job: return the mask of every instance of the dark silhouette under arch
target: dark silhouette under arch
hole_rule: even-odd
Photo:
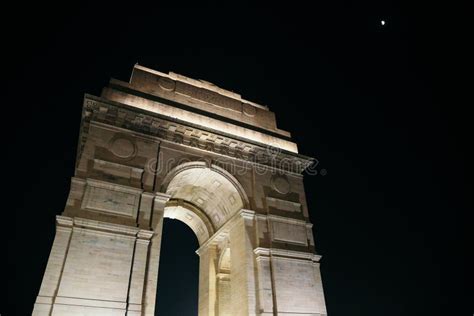
[[[163,237],[161,247],[161,256],[159,266],[159,271],[156,306],[155,315],[165,316],[184,315],[198,315],[199,257],[195,252],[199,246],[196,236],[192,230],[185,224],[178,220],[165,218],[163,225]],[[171,278],[168,276],[172,274],[177,277]]]

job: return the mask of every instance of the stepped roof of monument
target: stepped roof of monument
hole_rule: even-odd
[[[215,92],[219,94],[251,105],[261,109],[268,110],[268,107],[242,98],[241,95],[232,91],[221,88],[214,84],[210,82],[200,79],[195,79],[182,75],[173,72],[169,72],[168,74],[152,69],[142,66],[137,63],[133,67],[162,77],[169,78],[173,80],[178,81],[195,86],[196,87],[201,88]]]

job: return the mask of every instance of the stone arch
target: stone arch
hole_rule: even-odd
[[[191,203],[184,200],[178,199],[170,199],[166,204],[164,210],[164,214],[163,214],[165,218],[175,219],[179,220],[184,223],[192,229],[196,236],[200,246],[213,235],[215,231],[213,226],[206,214],[202,210]]]
[[[199,315],[232,315],[231,311],[230,248],[228,237],[228,228],[222,227],[227,223],[240,211],[249,207],[249,201],[247,195],[239,181],[227,171],[219,166],[200,161],[181,163],[170,171],[165,177],[159,189],[168,199],[164,204],[163,217],[180,220],[191,228],[197,237],[200,247],[196,252],[200,256],[199,281]]]
[[[205,240],[205,237],[209,238],[233,216],[237,212],[243,208],[247,208],[249,204],[249,200],[243,188],[236,178],[221,167],[201,161],[187,162],[179,165],[173,169],[166,175],[160,188],[160,192],[164,193],[171,197],[165,208],[165,212],[164,216],[178,219],[189,225],[195,232],[201,245]]]

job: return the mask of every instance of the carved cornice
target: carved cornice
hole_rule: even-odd
[[[261,258],[265,258],[276,257],[280,259],[297,260],[310,260],[314,263],[318,263],[322,257],[320,255],[309,252],[294,251],[285,249],[256,247],[254,250],[255,256],[256,254],[257,259]]]
[[[153,236],[154,232],[130,226],[105,222],[83,218],[77,217],[70,217],[57,215],[56,218],[57,226],[64,227],[72,227],[82,229],[92,230],[98,232],[110,233],[127,236],[136,237],[147,240]]]
[[[81,133],[78,154],[81,154],[87,136],[89,123],[95,121],[157,137],[163,140],[186,146],[197,148],[234,159],[242,160],[247,162],[288,172],[300,174],[315,161],[311,158],[275,148],[269,148],[257,143],[206,129],[200,126],[145,111],[112,101],[90,95],[85,95],[83,108]]]

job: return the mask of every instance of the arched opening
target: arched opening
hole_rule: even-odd
[[[199,258],[196,254],[195,251],[199,246],[195,233],[186,225],[178,220],[169,219],[165,218],[163,225],[163,235],[161,246],[161,256],[159,266],[158,287],[157,287],[155,315],[165,316],[198,315],[198,294],[199,272]]]
[[[160,291],[165,292],[171,287],[179,288],[186,285],[168,283],[169,278],[177,281],[188,278],[177,271],[162,267],[162,262],[172,262],[174,269],[184,263],[178,261],[183,260],[192,261],[179,250],[173,239],[182,237],[175,236],[175,232],[166,232],[170,218],[183,222],[191,229],[200,244],[194,248],[200,256],[195,256],[193,260],[199,260],[199,273],[195,272],[194,276],[199,275],[199,293],[198,306],[199,314],[226,315],[231,315],[230,258],[230,249],[229,244],[223,244],[224,225],[237,213],[243,208],[248,207],[248,199],[242,187],[235,178],[222,168],[214,165],[208,165],[203,162],[191,162],[180,165],[171,171],[163,180],[160,191],[166,194],[169,198],[164,207],[163,215],[165,219],[163,231],[158,282],[157,311],[159,315],[174,315],[174,311],[163,312],[163,308],[171,308],[170,300],[186,306],[186,298],[181,299],[183,293],[177,293],[174,297]],[[178,312],[182,315],[195,315],[195,312]],[[189,299],[195,303],[194,295],[190,293]],[[166,253],[172,249],[178,253],[172,254]],[[165,258],[172,255],[174,258]],[[177,306],[178,309],[186,307]],[[215,233],[219,231],[217,238]]]
[[[167,218],[176,219],[186,224],[195,234],[197,238],[200,246],[207,240],[211,237],[214,232],[214,228],[212,224],[209,220],[205,213],[199,208],[188,202],[184,200],[176,199],[170,199],[166,205],[164,212],[164,217]]]
[[[174,200],[184,201],[189,205],[194,206],[196,210],[201,210],[204,216],[200,216],[203,221],[210,224],[209,228],[215,232],[221,227],[237,212],[243,208],[248,207],[248,199],[244,190],[238,181],[229,173],[225,170],[215,165],[208,165],[202,161],[183,163],[173,169],[165,178],[161,187],[161,192],[168,194]],[[198,236],[199,239],[199,232],[195,231]]]

